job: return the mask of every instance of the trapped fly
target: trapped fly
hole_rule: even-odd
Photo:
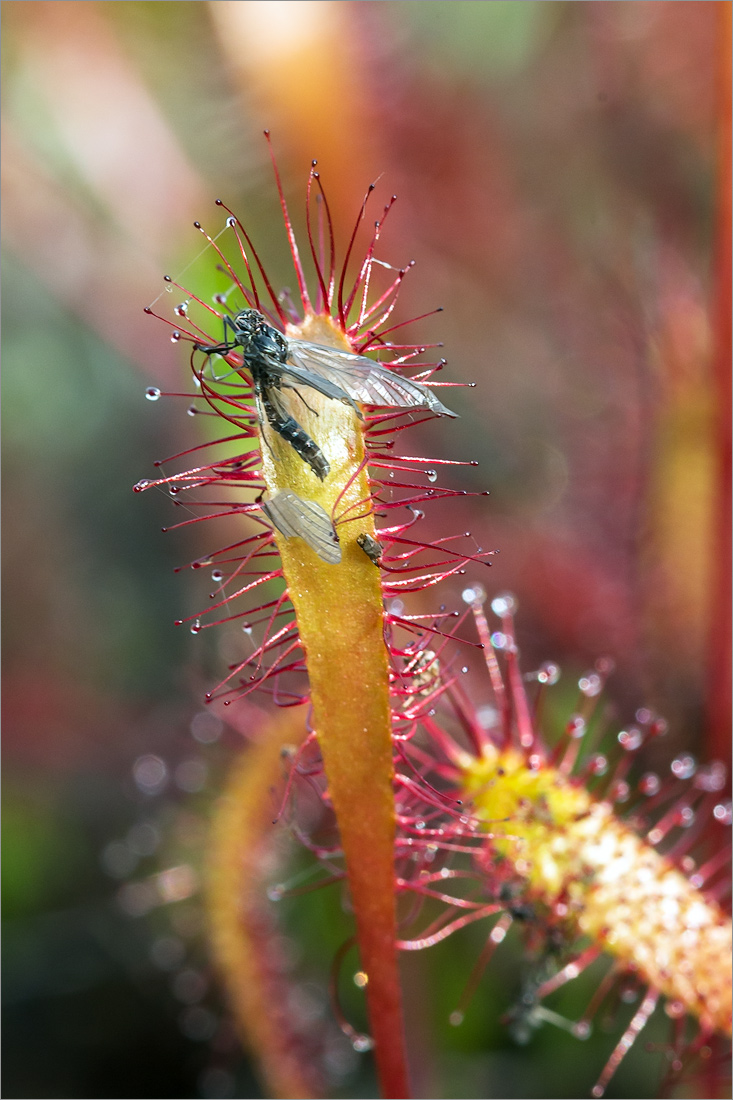
[[[288,411],[282,397],[282,388],[310,387],[328,398],[350,404],[358,416],[363,418],[357,403],[379,407],[421,409],[452,417],[457,415],[443,405],[427,386],[399,375],[367,357],[298,339],[288,339],[267,323],[262,314],[254,309],[245,309],[232,317],[224,316],[225,341],[212,345],[197,344],[198,349],[208,354],[225,355],[237,348],[242,350],[244,367],[251,373],[259,419],[265,422],[291,446],[322,481],[329,474],[330,464],[317,444]]]

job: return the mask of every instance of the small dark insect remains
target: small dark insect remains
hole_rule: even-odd
[[[375,565],[379,566],[381,562],[382,550],[382,546],[377,540],[367,533],[362,533],[357,536],[356,542]]]
[[[241,348],[245,367],[252,375],[256,406],[261,425],[265,422],[291,446],[321,481],[330,472],[330,464],[320,448],[288,411],[282,396],[282,388],[310,387],[328,398],[350,404],[358,416],[363,418],[357,402],[378,407],[417,408],[427,409],[439,415],[457,416],[437,399],[427,386],[399,375],[367,357],[297,339],[289,340],[267,323],[260,311],[248,309],[224,318],[225,341],[214,345],[196,344],[197,348],[207,354],[225,355],[237,348]]]

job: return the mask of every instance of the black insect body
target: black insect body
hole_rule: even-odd
[[[322,451],[288,411],[280,395],[283,388],[309,387],[329,398],[350,404],[358,416],[363,418],[357,402],[378,407],[426,409],[440,415],[457,416],[438,400],[428,387],[399,375],[369,358],[307,341],[286,338],[267,323],[259,310],[246,309],[232,317],[224,316],[225,335],[231,329],[231,337],[216,345],[196,345],[207,354],[225,355],[236,348],[242,348],[244,367],[251,373],[261,422],[266,421],[284,440],[290,444],[322,481],[331,468]]]
[[[257,310],[244,310],[232,318],[224,316],[225,335],[231,328],[232,338],[217,345],[196,345],[207,354],[226,354],[237,347],[242,349],[244,366],[251,373],[260,423],[267,421],[274,431],[282,437],[311,468],[320,480],[324,480],[330,470],[330,464],[319,447],[287,410],[281,396],[281,386],[289,384],[285,377],[288,366],[289,344],[280,333],[266,323],[262,315]]]

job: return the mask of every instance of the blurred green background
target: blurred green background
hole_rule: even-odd
[[[178,391],[186,375],[186,358],[142,308],[201,250],[194,217],[216,232],[222,223],[213,199],[223,197],[251,231],[277,286],[292,280],[263,129],[270,126],[286,190],[299,226],[310,158],[317,157],[343,250],[367,183],[380,176],[380,195],[400,194],[382,240],[381,255],[396,265],[418,261],[400,300],[401,319],[443,306],[415,335],[444,342],[451,379],[477,381],[477,389],[452,391],[460,427],[437,420],[411,437],[414,452],[481,462],[450,483],[492,494],[432,510],[427,533],[471,529],[480,544],[501,549],[489,579],[518,595],[525,668],[556,658],[571,677],[603,652],[618,662],[610,690],[622,722],[644,703],[668,716],[671,736],[649,765],[662,767],[682,745],[704,758],[727,753],[718,649],[709,649],[727,603],[717,584],[721,394],[715,376],[716,77],[722,45],[719,3],[246,0],[238,2],[6,2],[3,20],[4,443],[4,1094],[9,1097],[262,1096],[230,1032],[206,957],[197,884],[210,805],[240,738],[202,711],[202,695],[224,664],[216,640],[174,629],[173,620],[196,611],[206,586],[172,572],[210,543],[196,528],[162,537],[159,528],[176,520],[165,494],[130,492],[156,459],[196,443],[196,427],[179,400],[145,401],[147,385]],[[614,1042],[607,1036],[585,1045],[548,1026],[520,1047],[496,1021],[517,991],[517,952],[498,955],[462,1030],[444,1023],[483,941],[475,928],[414,965],[409,991],[425,1018],[414,1025],[424,1095],[584,1096]],[[609,1096],[651,1095],[660,1063],[641,1043],[613,1082]],[[324,906],[338,925],[338,901],[310,900],[300,916],[303,958],[320,949]],[[370,1095],[369,1079],[352,1058],[333,1058],[336,1095]],[[154,907],[134,886],[172,866],[191,869]],[[588,986],[557,1008],[579,1016]],[[442,1054],[427,1057],[431,1027]]]

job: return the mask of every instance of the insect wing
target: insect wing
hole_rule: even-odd
[[[286,489],[276,492],[271,499],[262,504],[262,510],[281,534],[287,538],[300,537],[327,563],[336,564],[341,561],[341,547],[331,519],[323,508],[315,502],[304,500],[291,490]]]
[[[367,357],[300,340],[290,340],[289,345],[289,358],[301,370],[300,380],[314,386],[307,376],[314,376],[336,386],[351,400],[378,407],[417,408],[426,408],[438,414],[456,417],[454,413],[441,403],[428,387],[399,375]],[[289,364],[285,369],[292,374]]]
[[[298,366],[292,363],[288,363],[280,366],[281,376],[281,383],[283,387],[295,388],[299,385],[307,386],[316,390],[325,396],[335,400],[344,401],[354,405],[354,400],[341,385],[333,382],[326,378],[321,376],[306,368]]]

